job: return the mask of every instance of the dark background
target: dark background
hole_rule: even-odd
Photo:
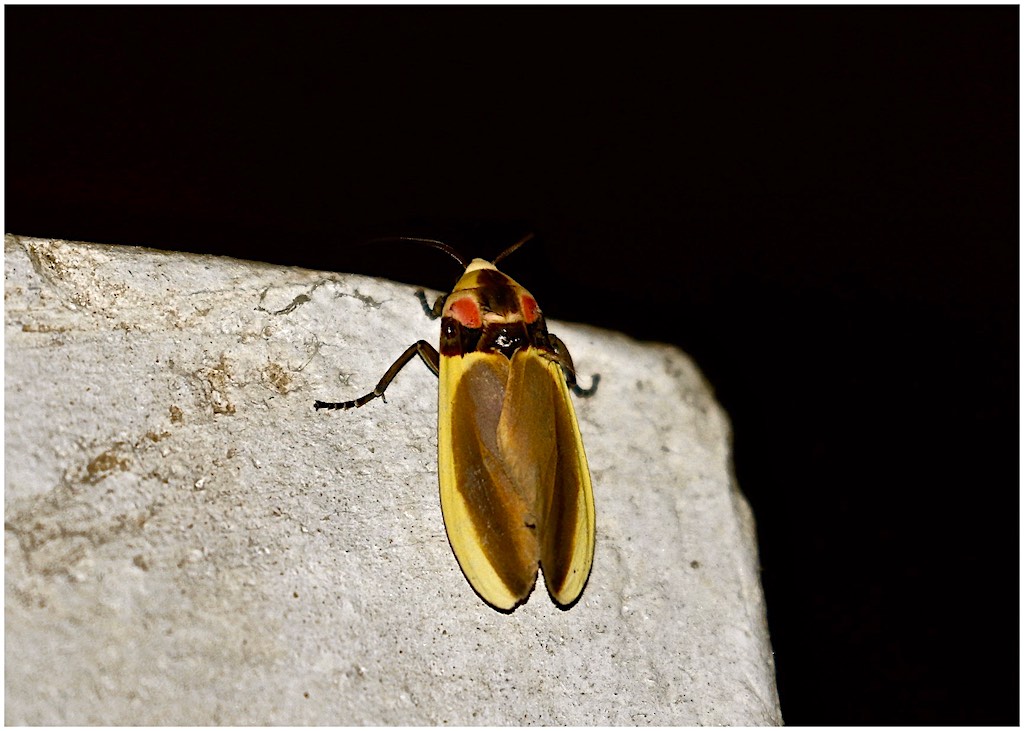
[[[6,7],[6,232],[217,253],[284,264],[382,275],[445,290],[458,268],[439,253],[411,246],[352,246],[375,235],[402,234],[442,238],[469,255],[492,256],[531,229],[538,237],[504,264],[536,294],[547,313],[678,345],[697,359],[733,420],[737,476],[758,518],[763,575],[784,716],[789,724],[1019,724],[1018,266],[1018,8],[541,7],[159,8]]]

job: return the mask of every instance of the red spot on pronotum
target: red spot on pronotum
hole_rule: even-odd
[[[449,312],[451,316],[463,326],[468,328],[477,329],[482,326],[482,319],[479,307],[475,300],[469,297],[463,297],[453,302],[450,307]]]
[[[539,308],[534,298],[529,295],[523,295],[521,298],[521,305],[523,318],[526,323],[532,323],[538,319],[539,313]]]

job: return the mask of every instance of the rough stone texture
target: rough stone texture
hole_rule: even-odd
[[[526,604],[508,616],[485,606],[463,578],[445,537],[436,489],[436,378],[417,361],[400,374],[382,400],[352,412],[313,412],[313,399],[344,399],[367,392],[404,347],[420,337],[436,343],[436,324],[423,317],[412,287],[374,279],[180,254],[7,236],[5,243],[6,723],[11,724],[777,724],[781,722],[758,570],[753,519],[731,476],[728,422],[693,363],[678,350],[580,326],[553,323],[583,374],[602,373],[599,394],[576,403],[595,484],[598,542],[592,576],[580,602],[568,612],[555,608],[541,584]]]

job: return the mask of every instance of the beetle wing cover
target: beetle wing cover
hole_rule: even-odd
[[[591,571],[595,541],[595,510],[590,473],[576,416],[561,366],[547,359],[537,359],[549,372],[549,379],[554,391],[552,410],[557,451],[553,486],[545,493],[547,500],[543,506],[544,521],[541,536],[541,564],[548,590],[557,603],[564,606],[574,603],[583,590]]]
[[[546,584],[557,604],[570,605],[581,593],[592,564],[594,537],[594,508],[588,467],[569,395],[560,367],[532,347],[517,351],[510,361],[499,354],[480,352],[442,358],[439,399],[439,466],[442,508],[449,539],[462,569],[478,594],[500,609],[512,609],[529,595],[535,582],[538,563],[543,567]]]

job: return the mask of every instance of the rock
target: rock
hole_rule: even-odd
[[[405,346],[420,338],[437,343],[437,323],[424,318],[411,286],[374,279],[193,255],[8,236],[5,241],[6,719],[8,724],[81,725],[421,725],[761,725],[781,723],[758,568],[753,518],[732,477],[729,423],[694,364],[679,350],[577,325],[550,323],[572,352],[584,386],[595,371],[603,376],[596,397],[575,400],[593,476],[597,513],[597,549],[592,575],[579,603],[566,612],[553,605],[542,585],[511,615],[492,610],[469,588],[448,545],[439,506],[436,467],[436,377],[416,361],[400,373],[383,400],[349,412],[315,412],[313,399],[342,400],[368,392]]]

